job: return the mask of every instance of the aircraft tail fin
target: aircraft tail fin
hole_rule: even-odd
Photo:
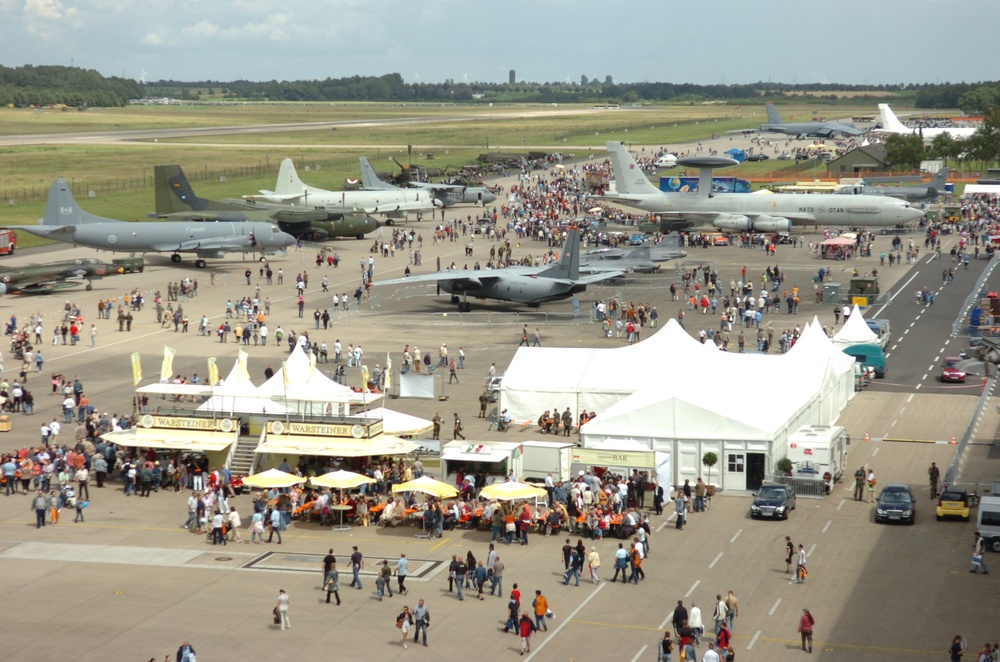
[[[647,244],[635,248],[626,256],[631,259],[651,261],[651,247]]]
[[[361,179],[364,189],[369,190],[381,190],[394,189],[395,187],[381,180],[377,175],[370,163],[367,157],[360,157],[361,175]]]
[[[196,196],[180,165],[156,165],[154,169],[154,179],[156,214],[164,214],[194,211],[202,211],[209,208],[209,201]]]
[[[580,230],[572,227],[569,231],[558,263],[538,273],[537,277],[553,278],[575,280],[579,280],[580,240]]]
[[[779,113],[773,103],[768,102],[766,106],[768,122],[770,124],[781,124],[782,120]]]
[[[878,104],[883,130],[892,133],[912,133],[912,131],[900,122],[896,115],[892,112],[888,104]]]
[[[929,183],[928,188],[938,193],[944,193],[949,173],[949,167],[942,167],[935,175]]]
[[[605,144],[611,160],[617,193],[622,195],[643,194],[656,194],[660,192],[647,178],[622,142],[609,142]]]
[[[65,179],[59,178],[54,181],[50,188],[45,213],[39,224],[43,226],[56,226],[75,225],[104,222],[110,220],[87,213],[78,206],[68,183]]]
[[[305,191],[312,190],[299,177],[293,162],[289,157],[281,161],[274,194],[283,195],[300,195]]]

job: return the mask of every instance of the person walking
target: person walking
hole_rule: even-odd
[[[950,659],[951,662],[961,662],[962,656],[966,650],[964,639],[961,635],[956,635],[953,639],[949,649]]]
[[[288,612],[290,599],[288,595],[284,589],[280,589],[276,607],[280,621],[280,630],[290,629],[291,627]]]
[[[532,604],[534,611],[536,630],[542,630],[547,631],[546,616],[548,609],[547,599],[543,596],[541,590],[536,590]]]
[[[657,651],[658,655],[657,662],[672,662],[673,640],[670,631],[666,631],[662,639],[657,646]]]
[[[405,582],[408,572],[408,559],[406,559],[405,553],[401,553],[400,558],[397,562],[394,571],[397,577],[398,591],[401,595],[408,595],[408,590],[405,586]]]
[[[682,530],[685,523],[688,505],[687,498],[683,492],[679,491],[675,502],[676,522],[676,530]]]
[[[938,485],[940,477],[940,473],[939,469],[933,461],[928,471],[931,495],[929,497],[933,500],[938,499]]]
[[[455,361],[452,359],[449,364],[449,384],[451,384],[453,380],[456,382],[460,383],[456,372],[457,368]]]
[[[978,570],[981,565],[984,574],[990,573],[984,559],[984,551],[985,549],[984,540],[979,530],[975,531],[975,532],[975,538],[974,549],[972,559],[972,569],[969,570],[970,573],[978,574]]]
[[[717,593],[715,608],[713,614],[713,619],[715,623],[715,632],[717,636],[725,623],[726,615],[728,609],[721,595]]]
[[[466,438],[462,432],[464,428],[463,427],[461,420],[457,412],[454,415],[453,436],[453,440],[457,440],[460,436],[462,440],[465,440]]]
[[[413,642],[418,644],[418,639],[422,632],[423,646],[427,647],[427,632],[429,624],[429,610],[425,604],[424,600],[420,599],[417,605],[412,612],[412,617],[414,625],[414,633]]]
[[[623,543],[619,543],[619,546],[615,553],[615,573],[612,580],[612,584],[616,582],[620,571],[621,572],[622,578],[622,583],[627,583],[628,579],[627,571],[628,569],[628,553],[624,548]]]
[[[875,487],[877,482],[875,473],[873,469],[870,468],[866,479],[867,497],[866,502],[874,503],[875,499]]]
[[[360,553],[357,546],[352,546],[353,552],[350,558],[351,560],[353,577],[350,586],[362,591],[362,583],[359,575],[360,570],[364,569],[364,561],[362,553]]]
[[[595,546],[592,546],[589,554],[588,555],[588,561],[590,573],[590,577],[593,584],[600,584],[599,572],[601,564],[600,556]]]
[[[47,510],[49,505],[49,499],[45,496],[41,490],[38,490],[32,502],[31,508],[35,511],[36,517],[36,529],[46,525],[45,519]],[[8,486],[13,480],[13,475],[8,481]]]
[[[802,649],[812,654],[813,638],[813,633],[814,619],[808,609],[803,609],[803,613],[799,621],[798,631],[801,635]]]
[[[793,578],[792,583],[805,583],[807,575],[806,564],[806,553],[802,544],[801,543],[798,547],[795,577]]]
[[[408,606],[404,606],[402,612],[397,616],[396,623],[396,627],[400,629],[402,634],[401,644],[405,650],[407,647],[407,643],[408,634],[413,622],[411,613]]]
[[[391,582],[391,570],[388,565],[388,560],[384,560],[379,570],[379,574],[375,581],[379,601],[383,601],[384,593],[388,591],[390,599],[393,595],[390,584]]]
[[[581,560],[578,552],[575,547],[570,547],[569,558],[567,563],[567,567],[564,573],[564,585],[568,585],[571,579],[575,579],[575,586],[579,587],[579,571]]]
[[[786,564],[786,569],[785,574],[791,574],[791,566],[793,558],[795,554],[795,547],[789,536],[785,536],[785,546],[786,556],[785,560]]]
[[[518,624],[518,629],[520,637],[521,647],[521,653],[522,657],[526,651],[530,653],[530,639],[532,634],[536,629],[535,625],[526,611],[522,615]]]
[[[727,609],[726,614],[726,628],[731,632],[734,627],[734,620],[739,614],[739,609],[738,600],[731,589],[729,590],[726,599],[724,601]]]
[[[329,567],[325,574],[325,583],[324,587],[327,593],[326,602],[329,605],[331,593],[336,599],[336,605],[341,605],[341,599],[339,595],[339,573],[335,561],[334,561]]]

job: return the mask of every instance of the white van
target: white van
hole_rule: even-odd
[[[657,159],[654,163],[654,167],[659,168],[672,168],[677,166],[677,156],[670,154],[665,154]]]
[[[987,548],[995,552],[1000,552],[1000,496],[985,496],[981,498],[978,508],[977,528],[983,537]]]

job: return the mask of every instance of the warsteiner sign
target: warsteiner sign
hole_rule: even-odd
[[[149,414],[143,414],[139,420],[139,425],[144,428],[186,429],[190,430],[211,431],[232,432],[239,427],[239,420],[227,418],[215,419],[165,416]]]
[[[267,429],[270,434],[281,435],[285,434],[292,435],[300,435],[362,439],[377,436],[383,432],[383,424],[382,420],[370,422],[329,424],[319,423],[286,422],[277,420],[267,423]]]

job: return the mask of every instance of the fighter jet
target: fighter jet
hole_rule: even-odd
[[[497,196],[485,187],[472,187],[454,184],[450,184],[422,182],[409,182],[408,187],[428,191],[442,207],[449,207],[459,204],[486,205],[495,201]],[[376,173],[366,157],[360,157],[362,184],[365,190],[399,190],[399,188],[381,180]]]
[[[837,134],[859,135],[865,132],[851,125],[833,121],[788,123],[783,121],[773,103],[766,103],[768,123],[761,125],[759,131],[763,133],[778,133],[802,137],[806,136],[815,137],[829,138]]]
[[[613,248],[606,248],[594,249],[583,254],[580,258],[580,273],[600,273],[604,271],[615,271],[637,273],[654,273],[660,269],[660,264],[652,259],[650,246],[646,245],[629,250]]]
[[[854,227],[887,227],[915,223],[923,217],[923,212],[911,207],[907,202],[886,196],[823,194],[798,195],[794,194],[754,195],[734,193],[710,193],[712,168],[738,165],[735,160],[723,157],[691,157],[677,161],[681,166],[699,168],[699,187],[697,193],[665,193],[656,188],[646,177],[623,144],[619,142],[608,142],[607,147],[612,163],[616,190],[598,197],[655,213],[660,218],[660,231],[669,232],[681,225],[711,225],[717,228],[734,231],[788,232],[795,225],[824,225]]]
[[[33,295],[38,294],[46,294],[59,290],[78,287],[85,284],[86,291],[92,290],[92,280],[125,273],[124,267],[107,263],[95,258],[80,258],[72,260],[0,269],[0,295],[7,294]]]
[[[176,220],[246,222],[251,221],[276,223],[281,230],[295,237],[315,241],[322,241],[336,237],[355,237],[361,240],[365,234],[380,227],[378,220],[361,211],[356,212],[328,211],[321,207],[305,207],[232,198],[213,200],[201,198],[196,195],[180,166],[176,165],[159,165],[154,167],[156,211],[151,217]]]
[[[330,191],[309,186],[300,180],[291,159],[284,159],[280,165],[275,191],[261,190],[259,195],[245,196],[249,200],[255,200],[304,206],[308,205],[324,207],[328,210],[348,211],[362,211],[366,213],[388,215],[387,225],[392,225],[392,219],[405,217],[406,213],[411,212],[421,213],[430,212],[437,206],[431,196],[426,191],[402,189],[367,191]]]
[[[472,306],[467,300],[469,294],[478,299],[491,299],[526,304],[530,307],[537,307],[542,303],[565,299],[586,290],[588,284],[598,282],[621,275],[623,271],[611,270],[588,276],[580,276],[580,231],[574,228],[569,231],[559,262],[554,265],[536,268],[512,267],[507,269],[447,271],[376,282],[375,286],[399,285],[429,282],[437,282],[440,289],[452,294],[451,301],[459,306],[459,312],[469,312]]]
[[[915,186],[872,186],[866,185],[845,187],[837,192],[841,194],[858,194],[890,196],[911,201],[930,200],[937,198],[944,192],[949,172],[948,167],[942,167],[926,186],[919,185]]]
[[[50,189],[45,215],[38,225],[13,227],[41,237],[61,242],[115,252],[137,253],[154,252],[172,253],[171,260],[176,263],[181,261],[181,253],[194,253],[197,257],[195,264],[198,268],[205,268],[205,258],[222,258],[226,253],[259,251],[262,255],[273,254],[295,243],[295,238],[281,231],[274,224],[258,222],[144,222],[132,223],[92,215],[79,208],[66,181],[61,178],[54,181]]]

